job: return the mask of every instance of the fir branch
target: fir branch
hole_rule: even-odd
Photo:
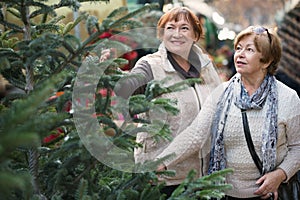
[[[199,199],[197,198],[206,199],[211,199],[212,197],[217,198],[221,198],[225,195],[224,191],[232,188],[232,185],[228,184],[225,183],[225,176],[228,174],[233,172],[233,170],[231,169],[223,169],[225,170],[218,171],[215,173],[201,177],[202,178],[195,178],[195,171],[190,171],[187,177],[173,193],[169,200],[183,200],[187,198],[192,199]]]
[[[60,67],[56,69],[53,73],[55,74],[61,72],[68,64],[69,63],[74,59],[78,57],[83,51],[85,49],[84,47],[90,43],[98,38],[100,34],[99,32],[96,32],[94,33],[87,39],[81,44],[81,47],[77,48],[75,52],[73,53],[75,54],[69,54],[68,58],[63,61],[65,62],[61,63]]]
[[[122,17],[122,18],[115,21],[111,24],[108,26],[112,29],[116,27],[120,27],[121,26],[123,21],[126,20],[127,20],[133,17],[139,15],[137,14],[143,13],[152,9],[156,9],[159,8],[159,4],[155,3],[151,3],[153,4],[149,4],[142,7]]]
[[[62,52],[58,50],[52,49],[48,49],[43,51],[38,52],[30,57],[26,60],[26,64],[29,65],[35,62],[35,60],[36,60],[41,57],[45,55],[51,56],[57,60],[57,59],[62,58],[60,59],[65,60],[67,59],[66,55]]]
[[[144,26],[144,24],[142,22],[133,20],[125,20],[127,21],[123,21],[121,24],[117,25],[114,26],[115,29],[128,30],[135,28],[139,28]]]
[[[8,7],[6,10],[6,11],[14,16],[14,17],[19,18],[21,17],[21,15],[19,11],[17,9]]]
[[[112,11],[107,17],[107,19],[113,19],[111,20],[119,19],[120,17],[125,15],[128,14],[128,8],[126,7],[121,7],[119,8],[118,8]]]
[[[52,5],[53,9],[56,9],[64,7],[68,7],[75,11],[77,11],[80,7],[81,6],[80,2],[87,2],[87,0],[79,1],[81,0],[59,0],[61,1],[57,4],[54,4]],[[94,0],[92,1],[96,1],[98,0]]]
[[[6,71],[2,71],[1,73],[9,82],[9,83],[18,88],[20,88],[20,89],[25,91],[25,80],[24,76],[19,74],[14,74],[17,76],[12,76],[11,71],[9,70],[4,70]]]
[[[20,132],[11,131],[11,129],[9,132],[5,132],[5,136],[2,132],[1,136],[1,140],[0,145],[1,143],[1,148],[0,155],[1,161],[18,147],[28,147],[37,146],[39,143],[39,138],[37,134],[33,132],[29,131],[23,131],[21,135]]]
[[[161,81],[155,81],[157,80],[150,81],[147,85],[145,92],[145,94],[148,100],[150,100],[167,93],[180,91],[196,83],[200,83],[203,81],[199,78],[195,78],[187,79],[184,80],[167,87],[163,85],[168,81],[168,78],[166,78]]]
[[[36,10],[29,14],[29,18],[31,19],[39,15],[44,14],[50,14],[54,16],[56,16],[56,13],[54,9],[53,8],[53,7],[46,5],[46,4],[34,1],[29,1],[27,5],[26,3],[26,6],[32,6],[37,8],[38,7],[41,9]]]
[[[63,30],[62,34],[65,35],[68,33],[77,25],[82,21],[87,19],[87,15],[86,14],[82,14],[77,18],[76,19],[76,20],[72,22],[67,23]]]
[[[90,173],[90,172],[94,167],[95,169],[95,167],[98,162],[98,160],[94,159],[96,160],[91,161],[93,162],[91,163],[83,170],[81,174],[80,174],[74,179],[73,183],[74,185],[78,184],[79,180],[80,182],[82,181],[84,176],[88,173]]]
[[[24,175],[14,173],[12,172],[4,171],[6,172],[0,171],[0,199],[8,199],[12,196],[11,191],[13,189],[25,190],[27,186],[29,181],[30,181],[30,177],[23,174]]]
[[[58,25],[52,24],[46,23],[48,24],[41,24],[37,25],[34,27],[36,31],[40,32],[41,33],[48,31],[53,31],[58,32],[60,30],[60,26]]]
[[[72,50],[73,54],[76,54],[76,50],[79,49],[83,48],[80,40],[78,40],[80,39],[72,35],[65,35],[63,38],[62,43],[64,46],[66,42],[67,43],[70,45],[66,45],[69,47],[66,49],[70,48],[74,48],[74,50]]]
[[[11,102],[14,100],[19,99],[23,99],[27,97],[28,96],[24,93],[25,92],[21,90],[20,92],[16,92],[11,94],[7,94],[3,99],[1,99],[3,105],[4,105],[8,106],[10,103]]]
[[[81,179],[75,194],[75,199],[78,200],[82,200],[86,199],[86,197],[88,193],[88,183],[85,179]]]
[[[63,124],[64,120],[65,120],[71,117],[66,113],[58,113],[52,112],[54,113],[47,113],[39,114],[38,117],[34,118],[27,123],[16,129],[21,131],[23,130],[27,130],[31,129],[33,132],[37,133],[42,137],[43,137],[49,134],[49,132],[56,128],[60,126],[60,124]],[[46,123],[43,127],[38,126],[44,122],[45,121],[47,121],[47,125]]]
[[[65,18],[65,16],[61,15],[59,16],[57,16],[53,18],[49,21],[46,23],[51,24],[55,24],[59,22]]]
[[[140,195],[140,199],[151,199],[164,200],[165,198],[166,197],[162,196],[160,192],[163,184],[157,185],[159,186],[152,186],[149,184],[144,188],[143,189],[143,190]],[[160,186],[161,185],[161,188]]]
[[[15,24],[7,22],[8,21],[4,21],[0,20],[0,24],[2,24],[6,29],[10,29],[14,30],[14,31],[19,33],[23,33],[23,31],[22,27],[19,26]]]
[[[14,132],[15,128],[11,127],[25,122],[32,116],[36,115],[38,107],[34,107],[31,105],[41,105],[42,102],[52,94],[54,86],[54,83],[61,81],[61,78],[65,76],[65,72],[60,74],[59,74],[54,77],[52,77],[43,83],[44,87],[41,87],[41,90],[34,91],[27,99],[16,101],[12,103],[12,105],[11,109],[6,111],[2,113],[0,113],[1,125],[1,130],[6,133]]]
[[[0,48],[0,57],[10,58],[8,57],[17,58],[21,58],[18,53],[16,53],[13,49],[9,48]]]
[[[204,82],[199,78],[192,78],[188,79],[185,79],[185,80],[178,83],[175,83],[175,84],[168,87],[168,90],[173,92],[182,90],[186,88],[187,86],[191,86],[196,83],[200,84],[200,83]]]
[[[29,149],[28,154],[29,154],[28,158],[29,157],[28,161],[29,163],[29,169],[30,173],[32,176],[32,183],[34,191],[35,194],[40,195],[40,191],[38,179],[38,159],[39,155],[37,149],[33,147],[34,148]]]

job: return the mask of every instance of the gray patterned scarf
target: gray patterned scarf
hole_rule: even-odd
[[[274,76],[267,75],[258,89],[252,96],[249,96],[242,84],[240,74],[236,74],[229,82],[229,84],[221,96],[218,103],[216,112],[212,126],[212,141],[209,168],[209,174],[226,168],[226,159],[224,147],[224,129],[229,111],[230,106],[232,102],[239,108],[248,110],[251,109],[261,109],[265,106],[267,106],[266,120],[263,128],[262,137],[262,151],[263,173],[268,172],[274,169],[276,164],[276,155],[277,133],[278,133],[277,126],[278,98],[276,80]]]

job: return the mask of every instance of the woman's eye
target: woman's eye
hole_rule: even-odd
[[[237,50],[241,50],[241,47],[237,46],[236,49]]]
[[[169,26],[165,28],[168,30],[172,30],[174,28],[170,26]]]
[[[252,52],[254,52],[254,49],[250,48],[247,48],[247,51]]]

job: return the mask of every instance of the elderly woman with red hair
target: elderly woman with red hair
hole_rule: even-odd
[[[189,126],[203,106],[204,102],[210,91],[211,91],[222,82],[221,81],[208,55],[196,44],[203,35],[203,28],[197,16],[185,7],[175,7],[161,16],[157,26],[157,35],[161,42],[157,52],[141,57],[129,73],[130,75],[139,75],[137,76],[131,76],[127,79],[120,81],[120,84],[116,86],[115,91],[117,95],[127,98],[135,92],[143,93],[146,85],[152,80],[161,81],[165,86],[169,86],[191,78],[201,78],[202,82],[191,85],[180,91],[176,91],[160,96],[166,98],[176,100],[180,114],[174,116],[170,114],[167,116],[156,115],[156,120],[161,120],[170,126],[172,138],[175,138]],[[202,176],[205,169],[201,169],[208,164],[204,164],[205,156],[207,156],[209,151],[209,144],[207,147],[194,153],[180,162],[173,165],[169,165],[167,169],[176,171],[176,176],[160,176],[159,181],[167,183],[162,192],[170,196],[173,191],[186,177],[188,173],[192,169],[196,171],[198,176]],[[147,161],[153,161],[170,143],[170,141],[162,140],[157,141],[152,133],[142,132],[137,134],[137,142],[141,144],[142,148],[135,148],[135,163],[143,163]],[[110,56],[110,51],[102,53],[101,60],[104,60]]]

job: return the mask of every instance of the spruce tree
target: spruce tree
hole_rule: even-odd
[[[118,80],[127,75],[118,69],[129,62],[123,58],[112,58],[105,62],[99,63],[101,48],[115,48],[123,53],[132,50],[129,46],[121,42],[108,39],[98,39],[103,33],[115,30],[119,32],[144,26],[133,18],[152,9],[157,9],[158,5],[153,3],[130,13],[126,8],[115,9],[100,25],[97,17],[84,13],[80,14],[78,18],[66,24],[60,23],[64,16],[58,16],[56,10],[63,7],[69,7],[77,11],[82,1],[72,0],[61,0],[56,4],[48,5],[45,0],[1,0],[0,22],[2,26],[0,40],[0,73],[9,82],[9,86],[13,90],[1,99],[0,122],[1,126],[0,131],[0,199],[165,199],[158,190],[164,185],[151,186],[150,181],[156,181],[156,171],[147,170],[143,173],[137,173],[124,162],[123,171],[115,168],[99,161],[88,149],[85,142],[101,146],[103,141],[110,143],[131,155],[133,149],[139,145],[135,141],[134,133],[142,130],[151,131],[161,139],[170,139],[168,126],[157,126],[144,119],[136,118],[136,115],[142,114],[159,105],[169,112],[176,114],[177,110],[172,100],[156,98],[161,94],[179,89],[186,84],[191,84],[196,80],[190,80],[181,84],[165,88],[158,82],[149,83],[145,95],[133,95],[129,101],[129,115],[123,115],[124,119],[121,127],[117,125],[114,113],[118,112],[123,113],[122,107],[113,106],[113,89]],[[192,173],[177,191],[172,198],[180,199],[201,197],[205,198],[222,195],[221,191],[228,187],[224,182],[223,176],[229,171],[225,171],[199,180],[194,178]],[[92,126],[75,120],[88,117],[93,117],[99,125],[99,130],[84,138],[78,133],[81,125],[85,127],[87,133]],[[81,22],[86,22],[87,31],[90,35],[86,40],[82,41],[70,32]],[[83,80],[97,80],[96,86],[82,83],[78,77],[81,67],[87,65],[88,73],[82,73]],[[162,160],[136,167],[137,168],[154,169]],[[8,13],[19,20],[11,21],[6,19]],[[102,72],[101,77],[94,76],[98,69]],[[146,124],[137,130],[136,123]],[[142,33],[137,32],[135,38],[143,37]],[[194,192],[199,189],[204,189],[200,195]],[[94,136],[99,139],[98,134],[104,141],[94,140]],[[100,152],[100,155],[108,155],[109,152]],[[74,89],[80,96],[74,97]],[[102,3],[96,0],[92,3]],[[76,112],[80,114],[74,118]],[[90,116],[91,111],[94,115]]]

